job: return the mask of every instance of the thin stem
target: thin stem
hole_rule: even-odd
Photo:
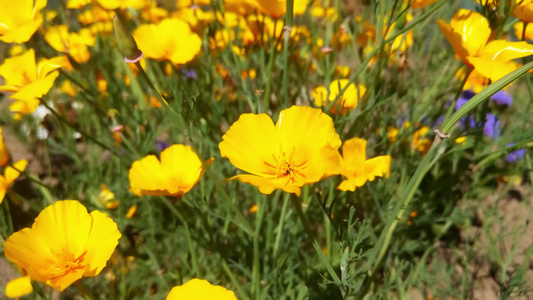
[[[256,225],[253,240],[253,268],[252,272],[253,290],[253,294],[255,294],[255,298],[259,300],[261,299],[261,291],[260,268],[260,257],[262,256],[260,252],[259,245],[261,235],[260,233],[262,225],[265,212],[265,208],[264,207],[265,203],[264,200],[262,204],[261,201],[258,206],[258,210],[257,214],[258,218],[256,221]]]
[[[280,219],[279,220],[279,224],[277,228],[275,229],[277,230],[273,250],[274,257],[276,257],[278,252],[279,246],[280,241],[283,230],[284,221],[289,201],[288,202],[290,195],[286,193],[283,201]]]
[[[104,149],[108,150],[113,154],[120,157],[115,151],[113,148],[99,141],[84,131],[78,128],[77,128],[69,122],[44,101],[40,101],[40,103],[44,106],[55,116],[62,122],[74,130],[80,133],[84,137],[98,145]]]
[[[309,224],[302,210],[301,204],[299,200],[296,196],[291,196],[292,203],[298,215],[306,233],[311,241],[314,249],[323,265],[339,288],[340,291],[344,298],[346,293],[344,289],[341,281],[338,275],[335,271],[325,255],[322,250],[310,228]]]
[[[169,106],[163,98],[150,79],[141,65],[139,61],[135,63],[135,65],[145,79],[152,90],[153,90],[162,106],[165,107],[170,108]]]
[[[288,84],[289,70],[288,63],[289,57],[288,52],[290,35],[292,30],[293,18],[293,0],[286,0],[286,14],[285,27],[283,28],[284,34],[283,59],[283,66],[284,70],[282,87],[283,93],[283,102],[282,107],[286,108],[288,104]]]
[[[200,275],[198,261],[195,248],[194,248],[192,239],[189,227],[186,221],[179,211],[170,202],[166,197],[160,197],[161,200],[180,221],[184,227],[187,240],[188,247],[191,257],[193,268],[194,273],[196,277],[200,278]]]

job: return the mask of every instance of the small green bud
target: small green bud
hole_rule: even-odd
[[[130,63],[134,63],[140,60],[143,56],[142,50],[139,50],[135,40],[131,34],[127,31],[121,22],[116,15],[113,18],[116,39],[119,49],[124,56],[125,54],[125,62]]]

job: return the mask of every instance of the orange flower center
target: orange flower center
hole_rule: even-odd
[[[86,255],[87,251],[83,252],[80,256],[76,257],[67,249],[62,249],[64,250],[58,253],[54,252],[53,253],[55,257],[55,261],[49,261],[51,266],[47,273],[47,280],[57,279],[77,270],[85,269],[86,265],[82,264],[84,260],[84,256]]]
[[[308,166],[305,166],[307,161],[297,164],[294,159],[295,149],[293,148],[290,155],[287,157],[286,153],[280,149],[279,155],[273,154],[272,157],[275,163],[275,166],[267,162],[263,163],[268,166],[273,170],[264,173],[267,175],[273,177],[276,179],[286,179],[286,184],[294,184],[301,177],[305,178],[305,175],[302,171]]]

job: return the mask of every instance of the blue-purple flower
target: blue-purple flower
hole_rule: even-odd
[[[527,149],[520,149],[509,153],[506,157],[506,160],[509,162],[513,163],[521,159],[525,156],[526,150]],[[514,143],[510,143],[505,146],[510,147],[514,145]]]

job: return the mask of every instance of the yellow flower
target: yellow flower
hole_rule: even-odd
[[[491,31],[488,20],[485,17],[478,13],[464,9],[460,9],[452,18],[450,24],[445,23],[442,19],[438,23],[442,32],[450,43],[455,52],[463,61],[466,65],[472,67],[482,75],[495,81],[516,69],[516,65],[512,60],[518,58],[528,56],[533,54],[533,46],[525,42],[510,42],[503,40],[488,41],[491,35]]]
[[[388,155],[375,157],[367,160],[366,157],[366,140],[358,138],[353,138],[345,142],[342,146],[343,160],[342,164],[343,166],[341,174],[347,178],[338,187],[339,190],[348,191],[353,191],[358,187],[363,186],[368,181],[373,181],[377,175],[377,177],[389,177],[390,172],[391,157]]]
[[[428,151],[432,143],[430,139],[424,137],[428,132],[430,127],[424,126],[419,129],[413,134],[413,147],[420,152],[424,154]]]
[[[180,286],[174,286],[167,296],[166,300],[187,300],[191,299],[198,300],[237,300],[237,299],[233,291],[228,290],[221,286],[212,285],[212,284],[205,280],[195,278],[190,280],[186,283]]]
[[[5,293],[7,297],[14,298],[22,297],[23,296],[29,294],[34,291],[33,290],[33,286],[31,284],[31,278],[28,276],[23,276],[10,281],[8,283],[6,286]]]
[[[527,22],[533,22],[533,0],[518,0],[520,1],[516,1],[516,3],[513,9],[512,14],[517,18],[522,21]]]
[[[275,125],[267,114],[242,114],[238,120],[233,124],[223,137],[223,141],[219,145],[221,157],[227,157],[234,166],[251,174],[238,175],[231,178],[257,186],[262,194],[270,194],[276,189],[281,189],[290,193],[300,194],[300,188],[304,185],[311,184],[331,175],[340,174],[340,156],[337,150],[342,142],[335,130],[332,119],[319,109],[300,106],[292,106],[291,108],[281,111]]]
[[[175,64],[184,64],[192,60],[200,51],[202,41],[199,36],[191,31],[189,26],[186,22],[173,18],[171,19],[165,19],[156,25],[152,24],[145,24],[140,26],[134,31],[133,35],[139,47],[143,52],[145,57],[152,58],[158,60],[169,60]]]
[[[93,1],[91,0],[67,0],[67,2],[66,7],[69,9],[81,9],[85,7]]]
[[[6,167],[4,171],[4,175],[0,177],[0,204],[2,203],[6,193],[11,187],[14,181],[20,176],[20,171],[24,171],[29,161],[23,160],[19,160],[11,166]]]
[[[35,0],[22,0],[18,1],[0,0],[0,41],[7,43],[19,43],[27,42],[43,22],[43,17],[39,11],[48,5],[46,0]]]
[[[330,105],[338,96],[341,90],[347,86],[349,79],[333,80],[329,87],[329,98],[328,96],[327,89],[323,86],[315,88],[312,92],[312,96],[316,105],[321,107]],[[340,113],[343,114],[357,107],[359,100],[363,98],[366,92],[366,87],[362,85],[355,86],[352,82],[340,97]],[[339,113],[339,103],[334,103],[330,110],[333,113]]]
[[[100,203],[104,204],[107,209],[115,209],[119,206],[119,201],[115,199],[115,196],[113,192],[109,190],[109,189],[105,184],[101,184],[101,191],[98,197]]]
[[[45,39],[48,44],[57,51],[64,53],[64,52],[68,52],[71,57],[73,57],[76,62],[81,63],[87,62],[90,58],[90,53],[87,46],[92,46],[95,44],[96,40],[88,28],[82,29],[77,33],[69,33],[67,25],[58,25],[48,29],[44,36]]]
[[[144,7],[144,6],[149,5],[150,1],[144,0],[95,0],[96,3],[101,7],[107,10],[113,10],[121,8],[126,8],[130,7],[134,9],[134,10],[138,10]]]
[[[490,80],[482,75],[477,71],[475,69],[473,70],[472,70],[467,79],[463,88],[463,90],[472,90],[476,93],[482,92],[480,91],[490,84]],[[459,69],[456,74],[457,79],[458,78],[464,78],[464,73],[466,72],[462,69]]]
[[[521,40],[524,39],[523,36],[524,31],[523,30],[524,26],[524,22],[518,22],[513,25],[513,26],[515,30],[515,34],[517,37],[517,38]],[[525,35],[525,39],[529,40],[533,40],[533,25],[529,27],[529,23],[525,23],[526,27]]]
[[[268,15],[274,18],[279,18],[286,14],[286,0],[250,0],[259,10]],[[304,13],[306,9],[307,5],[309,1],[307,0],[294,0],[293,5],[293,13],[296,15],[300,15]]]
[[[127,219],[131,219],[133,217],[137,210],[137,204],[133,204],[127,211],[125,216]]]
[[[39,103],[38,99],[47,93],[53,85],[55,79],[59,76],[59,72],[54,70],[65,66],[68,62],[65,57],[57,57],[43,60],[36,65],[34,51],[31,49],[18,56],[6,59],[0,67],[0,76],[4,77],[6,85],[0,86],[0,91],[9,91],[15,93],[9,97],[20,101],[12,103],[9,110],[19,115],[32,113],[37,107]]]
[[[410,8],[416,8],[423,7],[429,5],[430,5],[436,2],[438,0],[408,0],[405,2],[410,2],[411,4]]]
[[[205,171],[199,157],[190,146],[175,144],[162,151],[160,160],[154,155],[149,155],[133,163],[129,171],[130,186],[133,191],[138,192],[142,195],[157,195],[174,196],[178,197],[183,195],[192,189],[200,179]],[[205,164],[210,165],[214,159],[210,159]]]
[[[246,15],[250,13],[252,13],[255,8],[254,4],[254,0],[226,0],[224,1],[223,2],[224,8],[226,12],[233,12],[237,13],[241,15]]]
[[[65,200],[46,207],[37,217],[31,228],[25,228],[11,235],[4,244],[5,257],[18,266],[24,276],[28,276],[33,280],[45,283],[57,290],[62,291],[77,280],[83,277],[92,277],[98,275],[104,267],[117,245],[121,235],[115,222],[104,214],[98,211],[93,211],[90,215],[84,206],[75,200]]]
[[[9,161],[9,152],[7,147],[4,142],[2,134],[2,129],[0,126],[0,166],[5,166]]]

